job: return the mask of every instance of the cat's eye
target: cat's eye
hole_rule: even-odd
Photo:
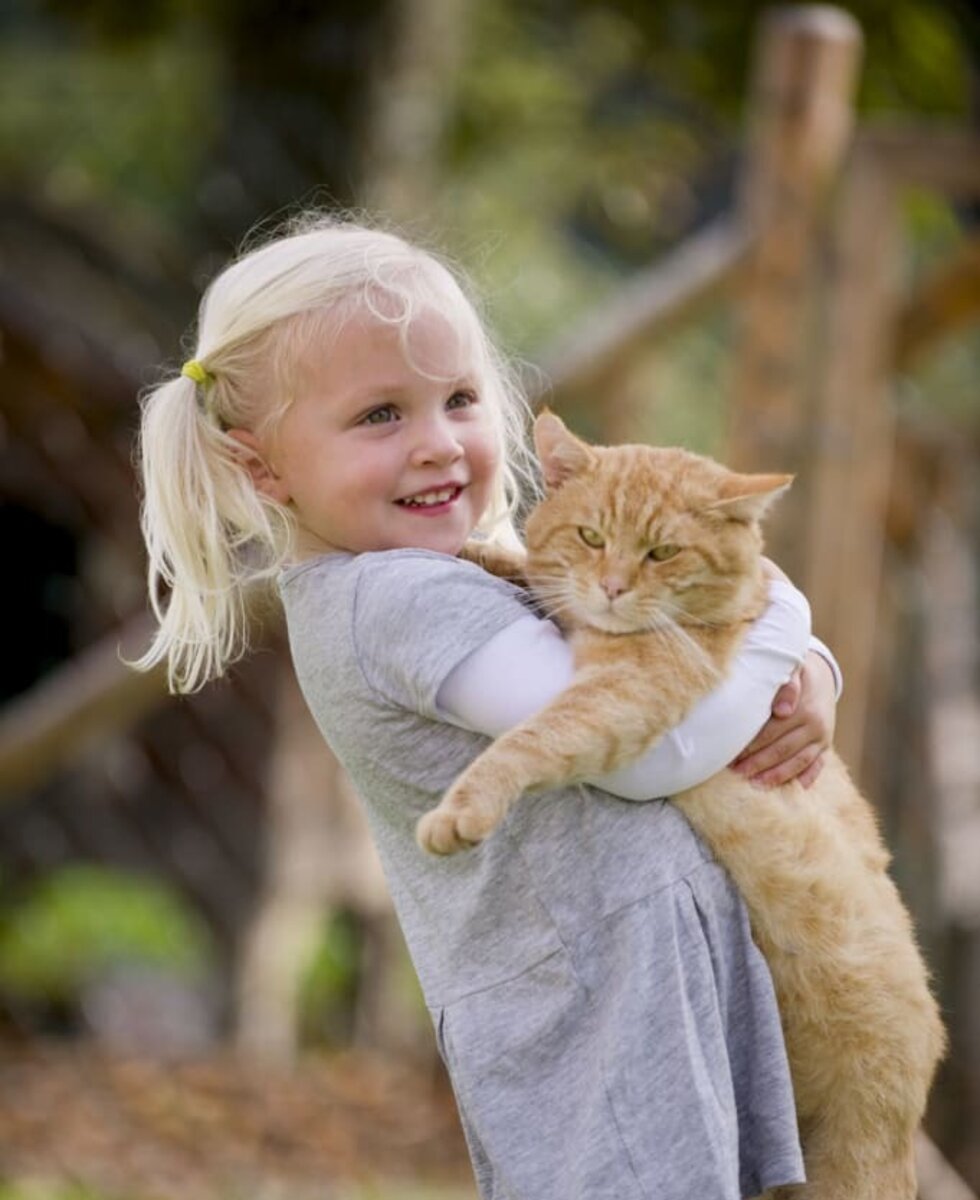
[[[601,533],[589,527],[579,527],[579,534],[585,544],[593,548],[603,548],[605,541]]]
[[[661,562],[673,558],[680,552],[681,548],[679,545],[666,543],[654,547],[650,550],[648,556],[655,561]]]

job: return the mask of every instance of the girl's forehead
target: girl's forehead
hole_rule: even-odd
[[[313,340],[305,356],[307,371],[322,377],[324,373],[341,377],[360,377],[367,381],[376,376],[394,373],[416,374],[427,378],[452,380],[473,374],[477,371],[477,347],[470,330],[439,309],[427,308],[397,322],[364,306],[355,310],[336,323],[329,323]]]
[[[399,331],[399,341],[404,355],[409,364],[421,373],[441,377],[455,376],[471,373],[475,368],[476,347],[472,331],[444,311],[429,308],[417,314]]]
[[[476,382],[481,370],[473,341],[457,323],[436,309],[414,313],[409,322],[395,324],[362,307],[333,322],[321,323],[309,339],[299,361],[299,394],[355,401],[380,391],[393,391],[415,384],[420,378],[449,383]]]

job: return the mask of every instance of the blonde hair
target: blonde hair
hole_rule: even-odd
[[[522,488],[533,478],[525,437],[527,405],[515,374],[495,347],[459,276],[432,254],[387,231],[321,216],[294,223],[288,232],[245,254],[213,280],[201,302],[194,371],[204,382],[182,375],[166,380],[143,396],[138,458],[143,486],[141,521],[147,549],[149,602],[160,626],[147,653],[130,665],[145,671],[166,659],[171,691],[194,692],[247,652],[249,639],[246,593],[258,582],[270,580],[288,560],[296,526],[290,510],[257,491],[241,459],[241,446],[226,431],[238,428],[261,432],[272,428],[293,401],[302,353],[315,337],[365,307],[379,320],[397,326],[407,353],[410,326],[419,314],[435,311],[452,323],[496,422],[501,452],[492,498],[478,528],[487,538],[514,539],[513,515]]]

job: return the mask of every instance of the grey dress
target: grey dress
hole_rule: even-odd
[[[280,583],[295,668],[311,711],[362,799],[453,1084],[482,1200],[734,1200],[804,1178],[780,1022],[768,970],[752,940],[744,908],[727,877],[668,801],[630,802],[586,786],[572,786],[518,803],[502,828],[477,850],[439,860],[423,853],[414,842],[414,824],[488,740],[439,718],[436,695],[448,672],[489,638],[528,611],[519,590],[460,560],[421,550],[316,558],[284,573]]]

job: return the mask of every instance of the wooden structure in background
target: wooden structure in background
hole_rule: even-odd
[[[853,130],[853,105],[862,41],[858,23],[840,10],[825,8],[771,10],[760,31],[750,105],[747,154],[737,199],[740,224],[751,233],[752,245],[739,293],[736,315],[736,355],[732,369],[728,459],[738,470],[787,471],[798,475],[793,489],[780,503],[766,529],[771,556],[796,580],[802,577],[803,557],[799,534],[809,498],[806,475],[801,471],[810,446],[804,413],[813,380],[814,338],[819,319],[813,285],[829,195],[839,176]]]

